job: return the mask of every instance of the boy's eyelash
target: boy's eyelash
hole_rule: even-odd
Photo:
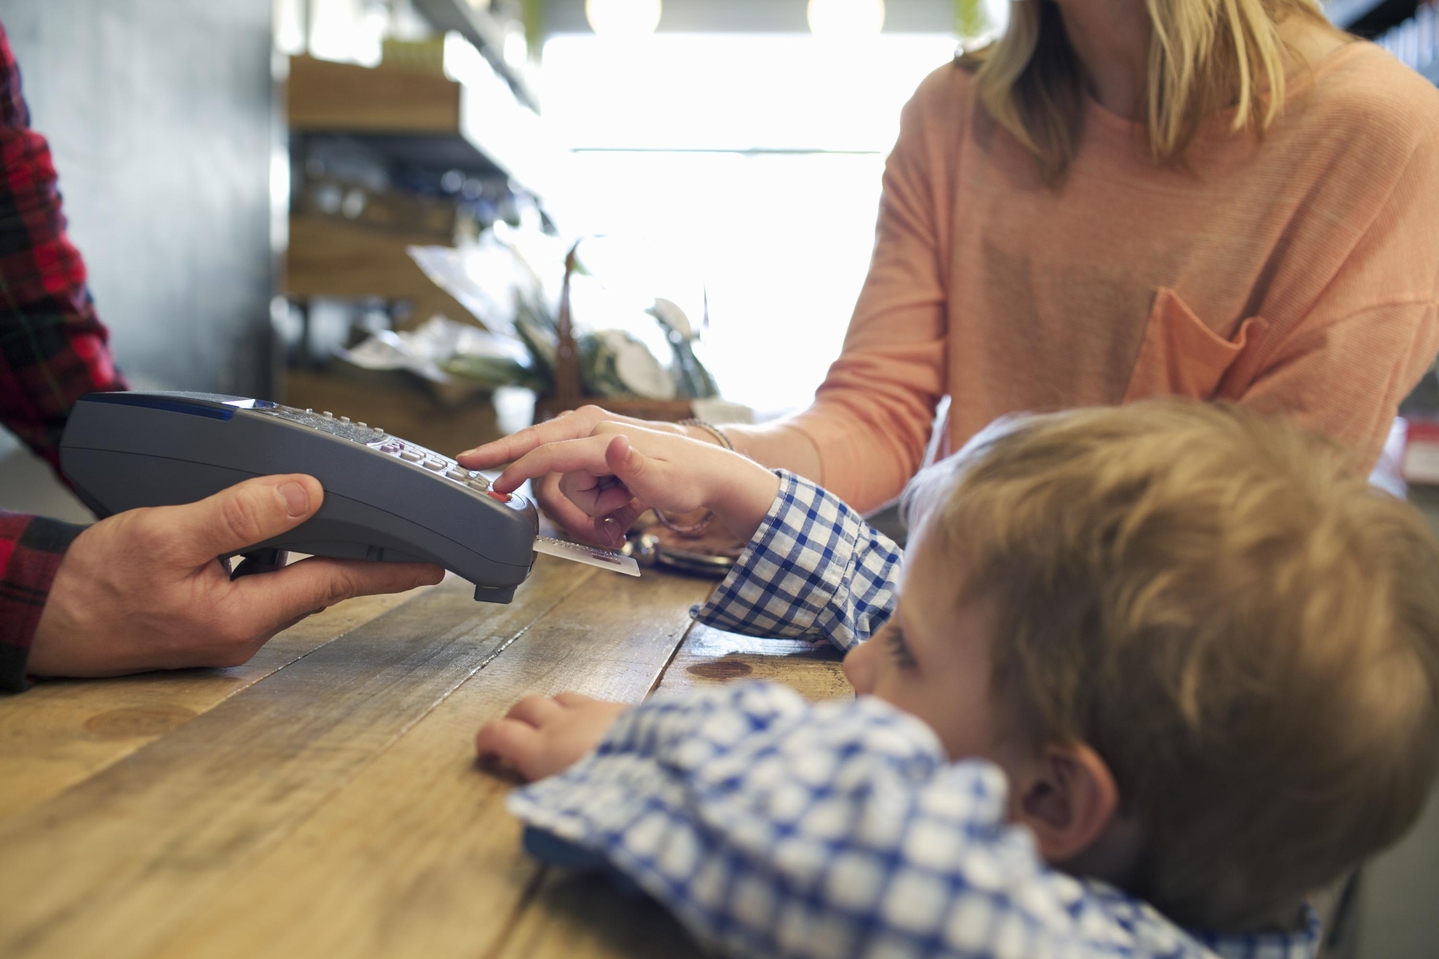
[[[885,638],[887,650],[894,658],[897,664],[902,668],[910,668],[915,665],[915,661],[910,651],[902,630],[897,624],[892,623]]]

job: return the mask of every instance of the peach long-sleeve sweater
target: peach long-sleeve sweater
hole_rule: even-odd
[[[1043,186],[1030,155],[977,104],[972,74],[953,63],[925,79],[903,112],[900,137],[886,165],[875,252],[842,349],[810,408],[787,422],[810,437],[821,455],[823,483],[860,510],[892,500],[921,465],[939,399],[953,400],[938,448],[943,456],[999,415],[1170,396],[1233,399],[1287,415],[1352,444],[1372,465],[1402,400],[1439,350],[1439,91],[1375,45],[1355,41],[1291,78],[1284,112],[1262,138],[1233,134],[1218,116],[1190,148],[1184,168],[1155,166],[1142,129],[1090,101],[1078,154],[1061,188]]]

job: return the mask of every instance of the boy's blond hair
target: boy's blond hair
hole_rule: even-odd
[[[1117,779],[1124,813],[1138,817],[1144,836],[1144,860],[1129,888],[1181,924],[1223,931],[1261,926],[1405,831],[1421,810],[1439,755],[1439,546],[1411,506],[1369,486],[1338,447],[1231,407],[1167,401],[1076,411],[1003,423],[919,485],[912,499],[936,501],[923,521],[945,554],[967,571],[964,593],[993,603],[996,614],[995,680],[1007,733],[1030,745],[1083,741],[1098,751]]]

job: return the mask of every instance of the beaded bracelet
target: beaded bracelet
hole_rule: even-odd
[[[703,429],[716,437],[724,447],[733,452],[735,448],[729,439],[717,426],[697,418],[691,418],[679,421],[677,425],[682,426],[694,425]]]

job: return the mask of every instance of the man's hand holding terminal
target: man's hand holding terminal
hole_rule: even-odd
[[[37,676],[106,676],[153,669],[236,666],[249,660],[271,637],[311,613],[356,595],[397,592],[440,581],[444,571],[433,565],[309,559],[269,573],[231,579],[218,559],[296,527],[319,510],[324,494],[318,481],[306,475],[277,475],[251,479],[193,504],[123,512],[96,523],[75,538],[57,571],[28,655],[27,673]]]

